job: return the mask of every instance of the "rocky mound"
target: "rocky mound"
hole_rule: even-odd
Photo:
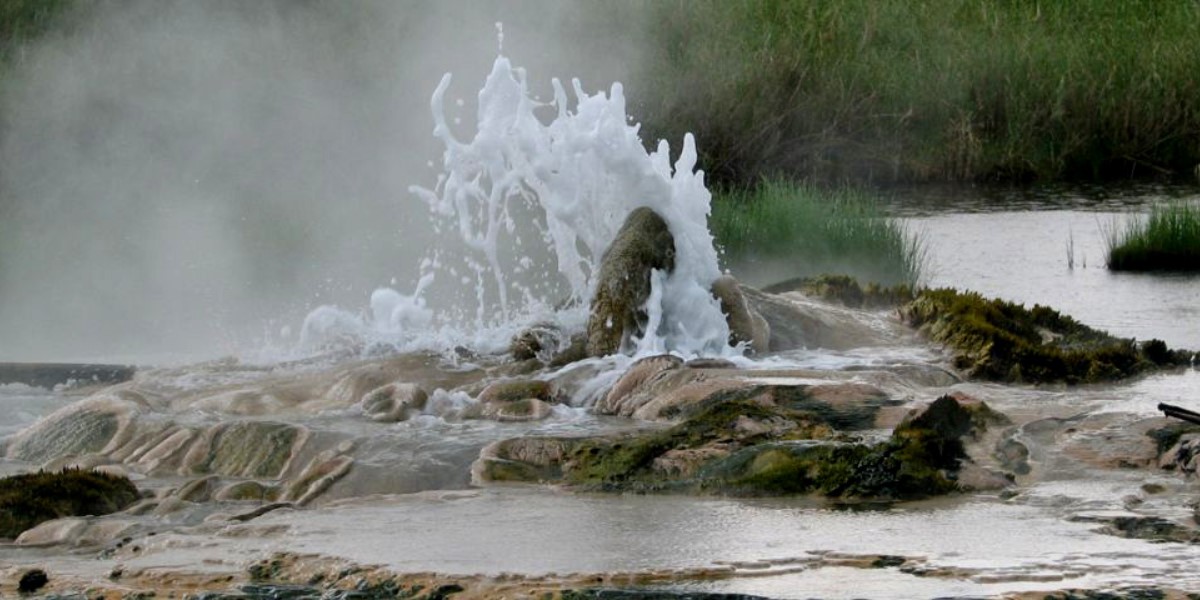
[[[113,513],[130,505],[140,497],[137,489],[128,478],[96,471],[76,469],[67,469],[57,472],[39,472],[0,478],[0,538],[15,538],[23,532],[43,522],[68,516],[99,515]]]

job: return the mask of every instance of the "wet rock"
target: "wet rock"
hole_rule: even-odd
[[[390,361],[381,361],[358,366],[347,373],[331,386],[325,396],[330,406],[348,406],[361,401],[367,393],[383,386],[396,380],[400,374],[394,363]]]
[[[509,351],[515,360],[525,360],[536,359],[543,363],[549,363],[568,341],[561,328],[554,323],[537,323],[516,334],[511,340],[509,346]]]
[[[353,445],[347,444],[342,446],[325,450],[313,457],[301,472],[285,486],[281,495],[281,500],[294,503],[300,506],[305,506],[324,493],[335,483],[346,475],[353,466],[354,460],[349,454]]]
[[[68,545],[75,546],[95,546],[107,544],[126,536],[137,526],[130,520],[108,518],[104,519],[97,519],[74,517],[69,517],[44,522],[23,532],[16,540],[16,545],[27,546]]]
[[[996,381],[1038,383],[1063,382],[1070,384],[1116,380],[1159,367],[1188,364],[1191,353],[1167,350],[1161,342],[1140,345],[1129,339],[1121,339],[1090,328],[1049,308],[1036,305],[1032,308],[997,300],[988,300],[976,293],[961,293],[951,289],[923,290],[900,310],[903,318],[935,341],[947,344],[954,353],[954,365],[972,377]]]
[[[143,408],[136,398],[125,395],[106,394],[87,398],[57,411],[17,434],[8,445],[6,457],[38,464],[64,456],[103,453],[107,448],[120,446],[130,434],[130,424],[137,412]]]
[[[555,403],[555,394],[552,386],[549,382],[538,380],[509,380],[491,383],[481,391],[477,397],[478,402],[484,404],[502,404],[515,402],[528,399],[534,399],[547,403]]]
[[[730,331],[730,343],[734,345],[741,343],[746,343],[751,354],[761,354],[769,351],[770,327],[766,320],[751,306],[742,292],[738,282],[731,275],[721,275],[712,285],[711,291],[720,303],[721,311],[725,315]]]
[[[1159,517],[1131,515],[1110,517],[1108,516],[1094,517],[1082,515],[1071,519],[1080,522],[1096,522],[1104,524],[1100,531],[1107,534],[1126,538],[1139,539],[1163,542],[1200,543],[1200,532],[1194,527],[1185,526],[1175,522]]]
[[[374,421],[383,422],[393,422],[404,421],[423,410],[428,400],[428,393],[416,384],[408,383],[394,382],[375,389],[363,396],[361,403],[363,412]]]
[[[687,361],[684,365],[690,368],[697,369],[734,369],[738,368],[736,364],[728,359],[713,357],[698,357]]]
[[[653,382],[660,380],[663,374],[683,366],[683,360],[673,355],[659,355],[638,359],[626,371],[603,399],[594,406],[594,411],[599,414],[630,416],[639,408],[654,397],[656,390]]]
[[[1200,434],[1191,433],[1181,436],[1175,444],[1159,458],[1159,467],[1168,470],[1175,470],[1185,474],[1196,475],[1200,460]]]
[[[189,502],[206,502],[212,499],[212,495],[219,483],[219,479],[214,474],[196,479],[180,487],[174,495],[180,499]]]
[[[214,494],[213,498],[218,501],[272,501],[278,497],[280,492],[276,487],[266,485],[260,482],[251,480],[232,483],[219,490]]]
[[[83,470],[65,470],[58,472],[42,472],[10,476],[0,479],[0,537],[12,538],[42,522],[74,515],[101,515],[116,512],[134,503],[140,497],[137,489],[127,478]]]
[[[18,592],[24,594],[29,594],[34,593],[42,589],[49,582],[49,578],[46,572],[41,569],[31,569],[22,573],[18,581]]]
[[[560,438],[526,437],[493,442],[481,450],[479,458],[471,465],[471,482],[476,485],[499,482],[514,482],[537,483],[561,480],[563,463],[576,441]]]
[[[307,439],[307,430],[297,425],[265,421],[235,421],[216,425],[205,431],[203,435],[192,444],[183,460],[182,470],[186,473],[195,474],[213,473],[229,477],[250,478],[277,478],[281,476],[294,455]]]
[[[557,403],[558,397],[553,385],[549,382],[537,380],[510,380],[493,383],[484,388],[477,397],[477,403],[464,411],[463,418],[479,418],[510,422],[540,420],[549,416],[553,412],[552,404]]]
[[[752,310],[761,315],[768,325],[770,335],[768,350],[772,352],[791,350],[801,348],[821,348],[836,350],[882,345],[890,339],[886,333],[868,325],[862,317],[861,312],[810,299],[805,296],[793,293],[782,295],[769,294],[742,286],[741,290]]]
[[[673,238],[665,221],[651,209],[642,206],[631,212],[602,258],[598,269],[596,293],[592,300],[586,329],[587,337],[586,349],[589,356],[604,356],[619,352],[630,337],[643,333],[647,317],[642,307],[651,292],[651,270],[670,272],[674,269],[675,250]]]

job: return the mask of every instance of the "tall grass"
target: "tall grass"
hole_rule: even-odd
[[[1031,0],[951,2],[913,2],[906,0],[683,0],[650,4],[662,26],[655,36],[638,85],[629,86],[650,138],[678,139],[684,131],[694,131],[711,181],[747,186],[765,174],[878,181],[975,180],[1095,180],[1192,173],[1200,157],[1200,3],[1190,0]]]
[[[784,180],[766,180],[757,187],[716,193],[709,225],[727,265],[738,275],[740,270],[769,271],[765,276],[780,279],[829,273],[847,273],[864,280],[885,284],[915,284],[920,278],[924,260],[924,247],[920,237],[906,230],[900,222],[883,216],[874,197],[861,190],[846,187],[823,189],[814,185],[790,183]]]
[[[1129,221],[1123,228],[1115,227],[1108,232],[1108,267],[1113,270],[1147,271],[1164,270],[1187,271],[1200,271],[1200,205],[1183,202],[1156,205],[1146,218]]]

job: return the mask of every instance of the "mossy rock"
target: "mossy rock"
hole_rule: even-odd
[[[22,532],[43,522],[63,517],[107,514],[121,510],[136,501],[140,496],[132,482],[127,477],[89,470],[68,469],[58,472],[39,472],[0,478],[0,537],[15,538]]]
[[[1169,350],[1163,342],[1154,340],[1140,344],[1131,339],[1118,338],[1086,326],[1049,308],[1035,305],[1031,310],[1020,305],[951,289],[923,290],[900,311],[907,322],[938,342],[944,343],[953,350],[955,366],[975,378],[1007,382],[1042,383],[1064,382],[1069,384],[1112,381],[1157,368],[1189,364],[1191,352]]]
[[[586,328],[587,336],[586,348],[588,356],[604,356],[619,352],[623,343],[631,336],[642,333],[647,319],[643,306],[651,291],[651,270],[669,272],[674,269],[675,249],[673,237],[666,222],[650,208],[640,207],[630,213],[602,258],[598,270],[595,296],[592,300]]]
[[[808,412],[762,401],[761,397],[726,398],[689,416],[683,423],[662,431],[620,438],[582,440],[570,450],[564,473],[565,480],[585,489],[613,491],[707,493],[744,496],[763,496],[809,494],[842,500],[894,501],[916,499],[958,491],[956,475],[963,461],[968,460],[963,439],[976,437],[990,425],[1007,423],[1007,419],[980,403],[945,395],[899,424],[888,441],[869,443],[834,432]],[[656,469],[657,459],[685,449],[718,449],[699,468],[678,472]]]
[[[674,485],[653,469],[654,460],[673,450],[700,448],[709,444],[720,443],[735,449],[785,436],[801,438],[829,436],[831,432],[828,427],[804,414],[781,407],[756,402],[748,394],[754,393],[752,388],[739,395],[725,394],[690,413],[683,422],[668,429],[617,438],[596,438],[583,440],[571,449],[567,458],[566,481],[580,486],[599,489],[664,489]]]

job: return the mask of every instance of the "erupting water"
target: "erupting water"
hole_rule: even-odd
[[[443,171],[433,189],[414,186],[410,189],[430,210],[434,229],[454,245],[433,249],[422,264],[422,276],[411,296],[386,288],[373,293],[369,318],[326,305],[306,317],[301,342],[308,347],[345,336],[392,344],[402,349],[447,349],[461,344],[484,351],[497,350],[519,326],[535,319],[552,320],[571,330],[581,327],[597,283],[598,262],[631,210],[645,205],[665,219],[676,242],[675,270],[652,276],[652,292],[645,308],[649,318],[648,334],[637,343],[639,353],[673,352],[687,356],[737,353],[728,343],[729,329],[709,286],[720,275],[712,237],[707,228],[711,197],[696,166],[694,139],[688,135],[672,168],[668,142],[660,141],[655,152],[647,153],[626,109],[621,85],[615,82],[608,93],[586,94],[578,80],[573,80],[574,110],[561,82],[553,80],[554,100],[546,104],[533,99],[527,86],[525,72],[500,55],[478,96],[477,132],[468,143],[457,139],[446,116],[444,97],[452,78],[446,73],[432,96],[434,135],[444,144]],[[429,308],[427,294],[437,281],[454,301]],[[554,119],[546,124],[535,114],[541,109],[557,110]]]

